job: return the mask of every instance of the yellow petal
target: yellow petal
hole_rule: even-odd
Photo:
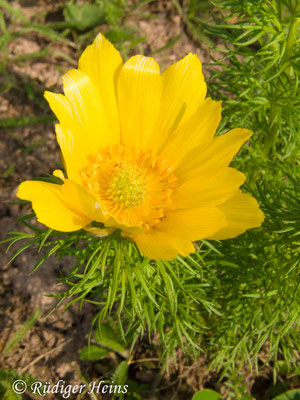
[[[175,207],[181,209],[201,207],[210,205],[211,206],[215,206],[224,202],[235,194],[240,186],[243,184],[246,178],[244,174],[237,170],[229,167],[213,173],[197,174],[191,174],[188,180],[183,183],[176,188],[172,197]]]
[[[65,201],[62,191],[62,185],[58,185],[39,181],[24,181],[19,187],[17,193],[17,197],[24,200],[28,200],[32,202],[32,206],[37,216],[38,221],[51,228],[60,231],[67,232],[79,230],[91,222],[91,219],[83,215],[76,212],[68,207]]]
[[[144,149],[147,144],[156,124],[160,108],[161,90],[161,79],[159,65],[155,62],[153,58],[149,58],[139,55],[129,58],[122,68],[119,76],[118,85],[118,101],[121,129],[121,138],[122,144],[134,147],[139,150]]]
[[[53,176],[57,177],[58,178],[63,182],[67,179],[65,177],[63,171],[59,170],[54,170],[53,172]]]
[[[85,230],[97,237],[105,237],[112,233],[114,229],[112,228],[104,229],[103,227],[102,229],[97,227],[86,227]]]
[[[58,94],[47,91],[45,91],[44,96],[48,102],[50,107],[56,116],[59,121],[66,126],[70,127],[74,125],[76,126],[75,121],[77,118],[72,109],[67,98],[62,94]]]
[[[196,148],[187,154],[180,162],[176,169],[176,175],[181,182],[188,180],[191,175],[204,174],[212,170],[218,171],[228,166],[241,146],[253,133],[247,129],[237,128],[215,138],[208,147],[203,150],[201,146]]]
[[[107,146],[117,143],[119,139],[119,133],[111,130],[107,120],[101,99],[87,75],[81,71],[77,70],[71,70],[63,76],[65,96],[48,92],[45,92],[45,96],[48,101],[50,106],[58,118],[61,124],[57,131],[58,139],[67,167],[69,179],[78,181],[78,172],[87,164],[87,157],[96,153]],[[67,152],[69,156],[64,156]]]
[[[88,75],[92,83],[96,87],[99,92],[104,105],[106,115],[108,116],[109,121],[112,131],[119,132],[119,119],[116,96],[117,78],[122,64],[122,60],[120,54],[110,42],[100,33],[91,45],[86,48],[79,60],[79,69]]]
[[[156,147],[161,144],[164,144],[169,136],[177,127],[191,116],[197,109],[201,101],[203,101],[206,95],[206,86],[202,72],[202,68],[201,63],[197,55],[190,53],[185,57],[172,65],[165,70],[162,75],[162,102],[160,114],[155,137],[153,142]]]
[[[57,141],[60,147],[61,151],[62,161],[68,177],[79,184],[81,184],[82,181],[80,176],[80,172],[87,163],[87,155],[90,154],[90,150],[88,148],[87,143],[82,143],[82,146],[80,148],[80,142],[83,138],[81,140],[79,135],[74,134],[71,130],[66,128],[59,124],[55,124],[55,128]]]
[[[90,79],[86,74],[79,70],[73,69],[64,74],[62,78],[65,96],[73,112],[73,117],[75,120],[76,134],[81,137],[81,146],[85,143],[89,150],[93,153],[96,149],[105,147],[112,144],[118,143],[119,137],[118,133],[111,130],[107,119],[106,112],[103,106],[104,103],[98,94]]]
[[[221,120],[221,102],[217,102],[213,101],[209,98],[208,98],[201,103],[194,114],[179,126],[167,141],[165,149],[163,151],[163,157],[167,159],[169,164],[175,167],[185,155],[195,148],[205,149],[209,143],[213,140],[216,130]]]
[[[224,203],[218,206],[218,207],[225,215],[228,222],[228,226],[222,229],[214,235],[209,238],[211,239],[222,240],[236,237],[247,230],[247,229],[259,227],[262,223],[264,219],[264,214],[259,208],[259,206],[255,198],[239,190],[234,196]]]
[[[224,228],[227,224],[226,218],[222,212],[216,208],[212,207],[205,208],[172,212],[167,216],[166,220],[159,224],[148,232],[140,234],[133,234],[134,239],[141,252],[151,259],[160,259],[169,260],[173,259],[178,255],[186,256],[195,250],[192,241],[203,239]]]
[[[168,233],[153,229],[147,233],[141,234],[137,234],[133,235],[135,241],[140,251],[147,257],[151,259],[171,260],[175,258],[179,255],[186,256],[195,251],[193,244],[189,241],[176,236],[172,236]]]
[[[69,180],[65,180],[64,184],[62,186],[62,194],[65,202],[68,207],[79,214],[84,215],[92,221],[103,222],[104,218],[101,210],[101,206],[99,202],[89,193],[83,188],[79,185]]]
[[[76,152],[76,148],[79,149],[77,145],[74,150],[74,138],[72,133],[69,129],[65,129],[59,124],[55,124],[56,137],[57,141],[60,147],[61,153],[62,162],[65,169],[69,178],[75,181],[81,182],[80,178],[79,171],[77,171],[75,162]],[[74,159],[73,157],[74,154]]]
[[[218,208],[212,207],[205,207],[190,210],[174,211],[167,216],[166,220],[159,224],[156,229],[158,229],[170,235],[174,235],[190,241],[200,240],[212,235],[227,225],[226,219],[223,213]]]

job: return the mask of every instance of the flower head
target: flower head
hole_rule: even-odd
[[[67,177],[60,171],[54,171],[54,175],[63,180],[61,185],[35,181],[25,181],[19,187],[17,195],[20,199],[30,200],[39,221],[49,227],[59,231],[75,231],[83,228],[89,230],[92,221],[100,222],[109,230],[120,229],[123,236],[135,242],[142,253],[152,259],[174,259],[178,254],[187,255],[194,251],[193,241],[206,238],[217,239],[232,238],[251,228],[260,226],[264,218],[255,199],[239,189],[245,179],[244,174],[228,166],[232,159],[244,142],[252,135],[247,129],[234,129],[223,135],[213,138],[221,118],[221,104],[206,97],[206,88],[199,58],[191,53],[161,73],[158,64],[151,58],[138,55],[131,57],[124,65],[118,51],[100,33],[92,45],[88,46],[80,58],[78,67],[63,75],[64,95],[45,92],[45,96],[59,121],[56,127],[57,139],[60,146]]]

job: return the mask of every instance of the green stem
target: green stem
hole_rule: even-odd
[[[272,149],[273,145],[278,133],[279,127],[278,121],[280,120],[280,111],[281,111],[280,107],[276,106],[275,104],[271,104],[269,115],[269,122],[267,134],[265,140],[263,151],[263,152],[266,158],[269,154],[270,150]]]
[[[269,114],[269,125],[267,133],[265,140],[263,151],[265,157],[269,157],[268,156],[271,150],[276,139],[278,133],[279,127],[278,121],[280,120],[280,113],[281,109],[275,105],[271,103]],[[289,32],[288,32],[286,49],[285,52],[285,59],[287,60],[291,57],[294,44],[296,40],[296,34],[298,25],[300,21],[300,18],[296,16],[298,7],[299,0],[296,0],[295,6],[293,12],[293,16],[290,22]],[[292,71],[290,63],[283,72],[290,76]]]
[[[291,55],[294,44],[296,40],[296,34],[298,26],[298,25],[300,22],[300,17],[293,15],[293,17],[291,21],[287,39],[287,44],[285,52],[285,55],[286,59],[289,59]],[[297,5],[296,4],[295,9],[297,9]]]

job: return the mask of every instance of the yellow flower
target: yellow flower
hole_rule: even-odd
[[[62,185],[27,180],[19,186],[17,196],[22,199],[30,200],[39,221],[49,227],[59,231],[75,231],[82,228],[94,230],[89,224],[93,221],[102,222],[108,231],[119,228],[123,235],[136,243],[140,251],[149,258],[171,260],[179,254],[185,256],[194,251],[193,241],[203,239],[222,239],[233,238],[248,229],[260,226],[264,218],[256,200],[239,189],[245,179],[244,174],[228,166],[232,159],[244,142],[252,135],[247,129],[234,129],[214,139],[214,135],[221,118],[221,104],[206,97],[206,88],[199,58],[191,53],[168,68],[161,74],[159,66],[152,58],[136,55],[123,64],[120,54],[100,33],[92,45],[87,47],[80,59],[78,69],[71,70],[62,77],[65,95],[45,92],[45,96],[59,121],[55,128],[68,178],[64,178],[63,171],[54,171],[54,175],[64,181]]]

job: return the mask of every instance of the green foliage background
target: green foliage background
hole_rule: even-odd
[[[283,369],[290,374],[299,372],[298,360],[300,347],[299,300],[300,185],[299,156],[300,99],[299,90],[300,49],[299,45],[300,5],[299,0],[229,0],[207,1],[193,0],[182,2],[174,0],[173,5],[181,16],[187,32],[196,41],[206,41],[218,57],[204,67],[211,73],[206,77],[210,94],[214,99],[223,100],[223,119],[218,133],[237,127],[247,127],[255,133],[236,158],[233,165],[248,176],[243,189],[257,198],[266,217],[262,228],[249,231],[235,239],[223,241],[199,242],[197,253],[184,259],[179,257],[173,262],[151,261],[141,256],[134,244],[126,242],[116,233],[104,240],[100,240],[83,231],[66,235],[50,230],[43,230],[30,225],[28,216],[23,218],[24,223],[32,229],[32,234],[14,233],[8,240],[13,244],[24,238],[27,243],[18,250],[15,256],[30,246],[47,249],[46,254],[36,263],[36,270],[48,256],[74,256],[74,270],[62,279],[70,287],[58,300],[58,305],[87,301],[95,304],[97,312],[92,326],[101,334],[102,323],[110,317],[116,322],[124,344],[133,349],[139,339],[147,334],[150,342],[155,333],[160,333],[160,356],[162,365],[167,368],[169,359],[178,347],[182,347],[186,353],[196,357],[202,351],[209,357],[212,369],[219,370],[224,377],[235,377],[245,365],[258,372],[263,365],[271,364],[275,378]],[[31,24],[4,0],[0,0],[0,6],[22,24],[19,32],[11,32],[0,15],[2,61],[1,70],[5,75],[8,63],[18,61],[5,52],[7,44],[16,37],[30,31],[37,32],[50,40],[77,43],[78,52],[94,37],[99,24],[105,22],[109,27],[106,36],[115,43],[126,58],[133,47],[141,51],[141,44],[145,39],[121,23],[126,13],[134,11],[146,2],[138,1],[130,8],[125,0],[104,1],[98,0],[80,7],[74,3],[65,4],[63,21],[46,25]],[[52,116],[44,115],[40,117],[0,119],[0,128],[39,123]],[[229,395],[239,397],[238,388],[228,387]],[[4,90],[8,90],[13,83],[8,76]],[[43,58],[47,53],[47,48],[34,56]]]

